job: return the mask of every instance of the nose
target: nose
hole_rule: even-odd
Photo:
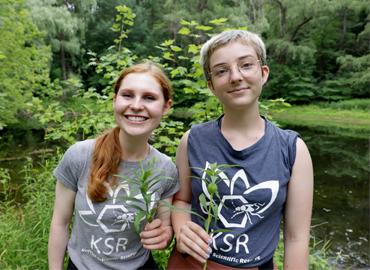
[[[230,80],[231,82],[240,81],[242,80],[242,75],[238,66],[236,65],[232,65],[234,66],[230,67]]]
[[[142,101],[140,97],[135,97],[137,98],[133,99],[131,105],[130,103],[130,108],[133,110],[142,110],[143,108],[143,106]]]

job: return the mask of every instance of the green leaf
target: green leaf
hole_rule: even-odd
[[[207,206],[207,201],[204,193],[202,193],[201,195],[200,193],[199,200],[200,204],[205,208],[209,208]]]
[[[141,181],[147,181],[152,174],[152,171],[150,170],[146,170],[146,172],[145,170],[140,178],[143,180]]]
[[[172,39],[168,39],[170,40],[165,40],[162,44],[161,42],[161,46],[163,46],[167,47],[173,44],[174,42],[174,40]]]
[[[187,21],[183,19],[180,21],[181,26],[182,25],[190,25],[190,22]]]
[[[169,52],[165,52],[163,55],[163,58],[169,60],[173,60],[172,56],[174,55]]]
[[[171,45],[170,47],[172,51],[177,52],[183,51],[182,50],[180,47]]]
[[[197,28],[196,29],[204,31],[208,31],[213,29],[214,28],[210,26],[200,25],[195,27]]]
[[[191,33],[190,29],[186,27],[182,27],[178,32],[179,34],[184,35],[189,35]]]
[[[226,18],[218,18],[220,19],[215,19],[210,21],[211,24],[217,25],[221,25],[228,21],[228,19]]]
[[[188,52],[194,54],[198,54],[199,50],[199,47],[198,46],[194,44],[190,44],[188,47]]]
[[[140,233],[140,226],[141,222],[145,216],[146,215],[145,211],[138,211],[136,215],[134,221],[134,228],[137,233]]]

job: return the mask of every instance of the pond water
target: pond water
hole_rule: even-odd
[[[284,128],[289,128],[299,132],[310,150],[314,166],[315,184],[314,203],[312,225],[312,233],[317,240],[330,241],[328,253],[333,264],[339,269],[370,269],[369,256],[370,252],[369,233],[369,181],[369,140],[343,136],[306,128],[289,126]]]
[[[336,269],[370,269],[369,254],[369,172],[369,140],[350,137],[306,128],[289,126],[284,128],[289,128],[299,132],[309,147],[314,165],[315,179],[315,185],[314,204],[312,224],[312,233],[317,241],[329,242],[328,254]],[[20,157],[25,156],[25,152],[34,152],[36,142],[38,148],[49,148],[38,141],[31,138],[20,143],[12,144],[7,150],[3,148],[0,154],[0,167],[10,168],[15,181],[21,180],[19,173],[26,159],[11,159],[7,157]]]

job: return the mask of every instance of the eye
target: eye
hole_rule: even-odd
[[[125,92],[121,93],[121,96],[125,99],[129,99],[133,97],[134,96],[130,93]]]
[[[220,67],[216,69],[212,72],[216,75],[214,76],[218,76],[219,77],[224,75],[228,73],[229,72],[229,68],[225,67]]]
[[[240,68],[244,70],[247,70],[253,67],[253,63],[251,62],[244,62],[240,64]]]
[[[157,98],[153,95],[146,95],[142,98],[144,98],[144,100],[151,101],[155,101]]]

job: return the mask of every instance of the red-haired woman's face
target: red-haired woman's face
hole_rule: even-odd
[[[149,137],[152,132],[159,124],[162,116],[167,112],[171,105],[171,101],[166,102],[160,85],[154,77],[148,73],[129,73],[121,82],[118,92],[114,98],[113,103],[115,118],[118,125],[123,133],[130,136],[147,136]]]

